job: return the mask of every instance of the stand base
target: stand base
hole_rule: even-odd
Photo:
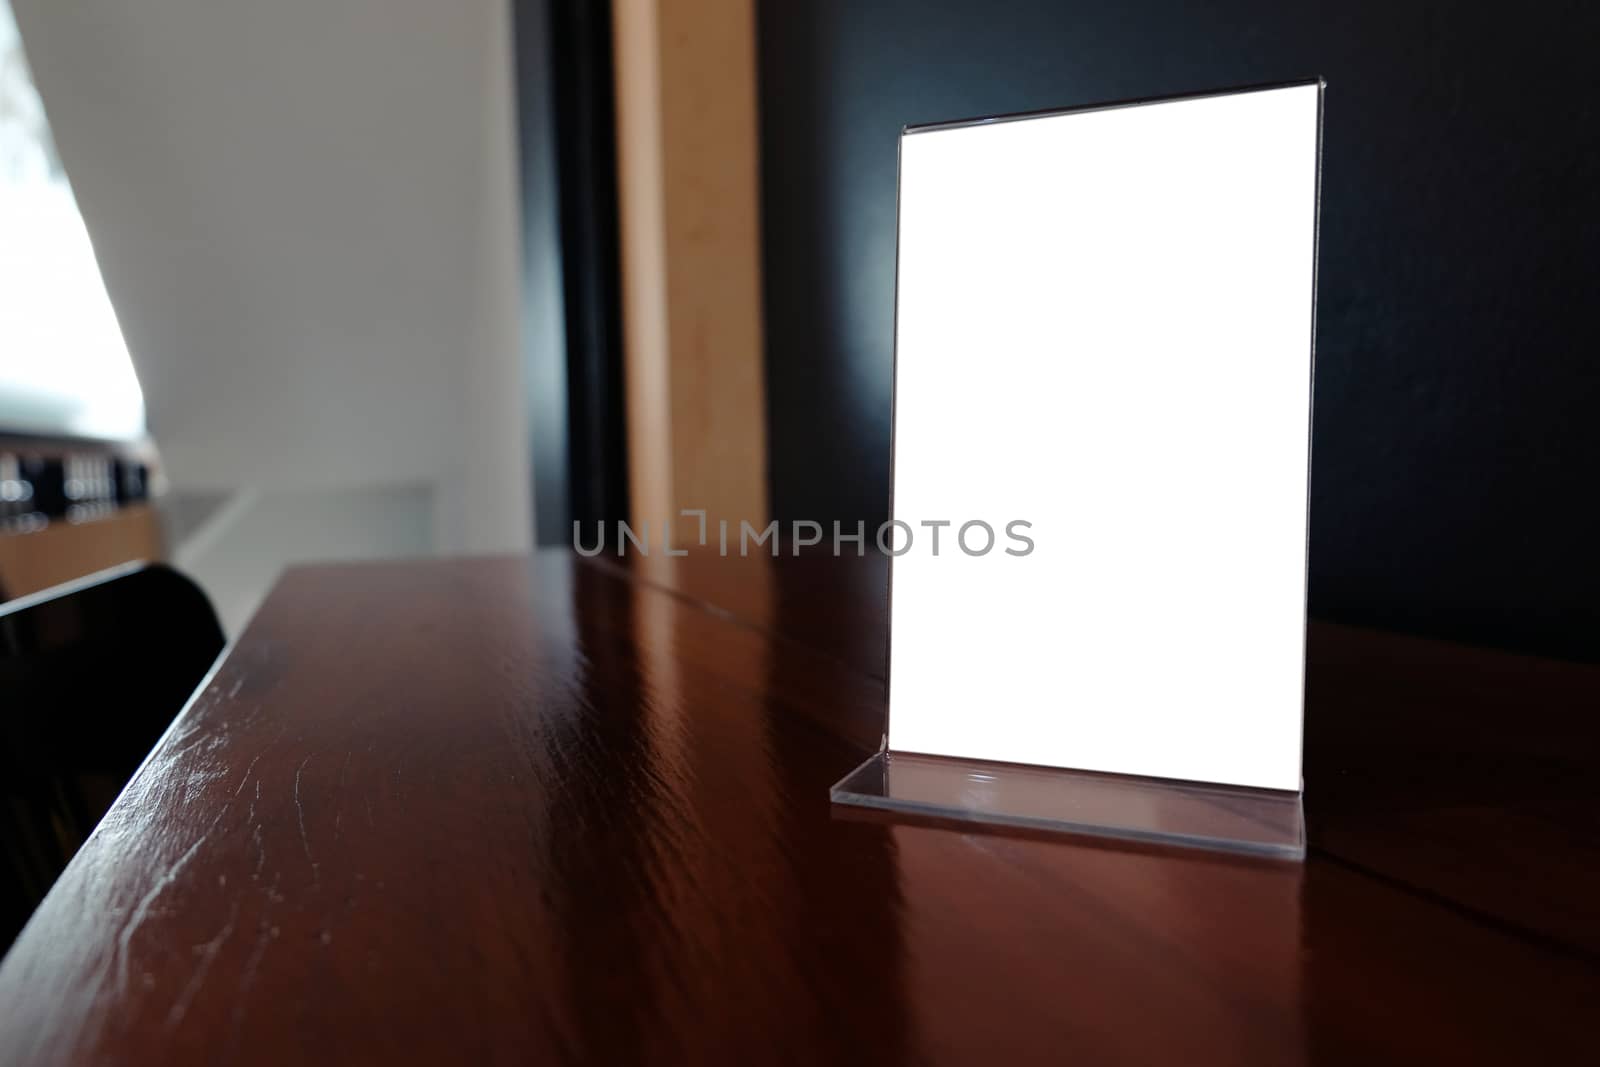
[[[829,791],[834,803],[984,823],[1010,824],[1084,835],[1304,860],[1305,834],[1302,802],[1298,793],[881,751],[849,774]]]

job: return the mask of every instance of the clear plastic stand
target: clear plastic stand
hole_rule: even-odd
[[[1300,860],[1305,856],[1305,832],[1301,794],[1286,792],[880,751],[831,788],[834,803],[974,822],[1016,825],[1087,835]]]
[[[1301,788],[1304,654],[1322,81],[1307,81],[905,128],[900,145],[891,483],[889,710],[883,749],[832,788],[834,803],[927,816],[1298,860],[1306,854]],[[989,520],[1006,516],[1003,554]]]

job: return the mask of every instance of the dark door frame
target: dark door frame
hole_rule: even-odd
[[[629,517],[618,251],[618,209],[610,0],[513,0],[523,241],[523,333],[529,395],[537,544],[570,544],[572,523],[608,522]]]

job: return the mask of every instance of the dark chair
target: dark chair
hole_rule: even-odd
[[[7,949],[32,912],[200,682],[226,644],[210,600],[191,580],[164,565],[137,563],[0,605],[0,953]]]

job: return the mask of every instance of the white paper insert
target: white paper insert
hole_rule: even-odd
[[[901,149],[893,510],[913,531],[911,550],[893,561],[890,749],[1282,789],[1300,788],[1311,369],[1320,86],[1314,84],[906,133]],[[984,520],[998,537],[986,555],[966,555],[956,543],[959,526]],[[1005,526],[1018,519],[1035,547],[1027,556]],[[944,520],[937,558],[924,520]],[[983,547],[982,528],[969,528],[967,546]]]

